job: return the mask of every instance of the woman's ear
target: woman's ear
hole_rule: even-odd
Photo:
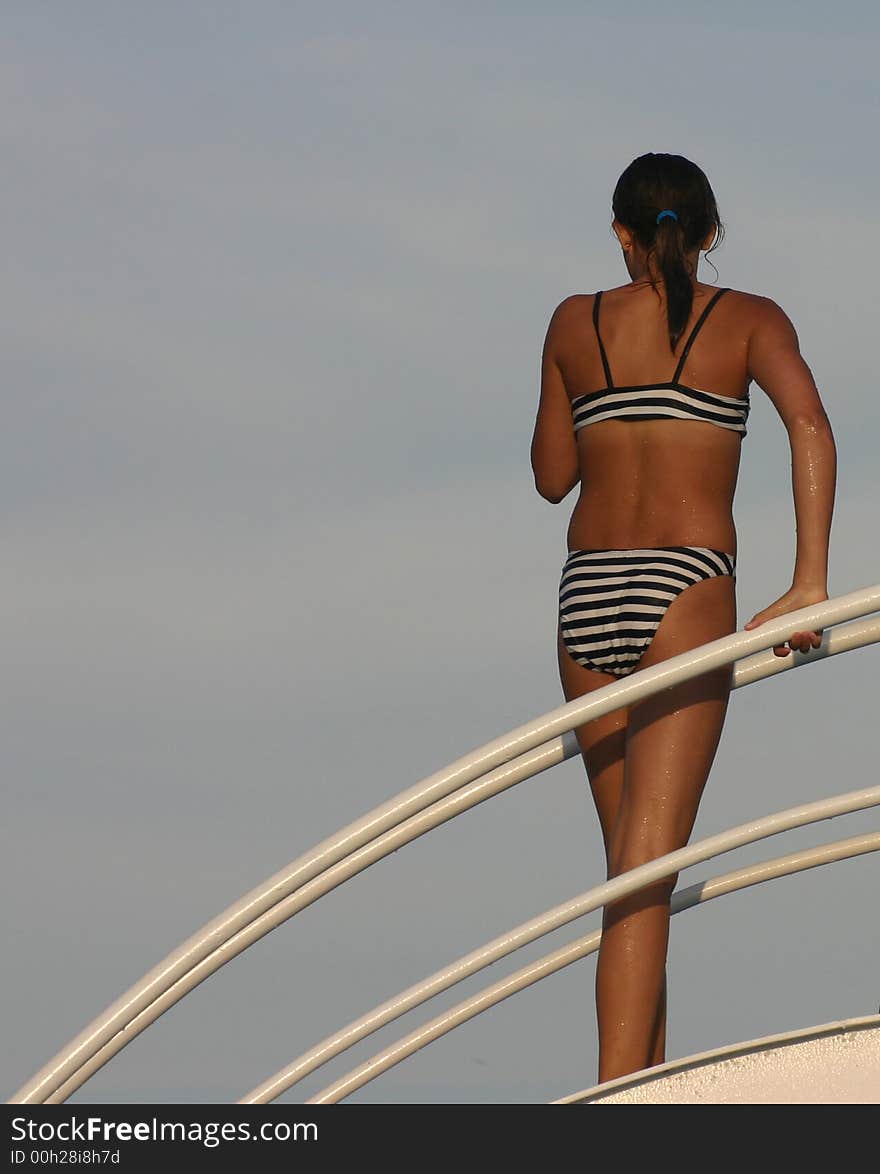
[[[612,229],[618,240],[620,245],[624,252],[630,251],[633,244],[633,234],[630,229],[615,219],[612,223]]]

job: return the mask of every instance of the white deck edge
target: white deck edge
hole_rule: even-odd
[[[553,1101],[552,1104],[582,1104],[602,1101],[608,1094],[635,1088],[662,1080],[666,1077],[738,1057],[796,1044],[827,1036],[848,1034],[865,1030],[880,1030],[880,1014],[842,1020],[740,1042],[684,1057],[623,1077],[596,1085]]]

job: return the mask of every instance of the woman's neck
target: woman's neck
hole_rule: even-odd
[[[663,285],[662,275],[656,265],[651,262],[647,255],[634,256],[630,252],[625,255],[626,266],[633,284],[647,284],[656,286]],[[693,283],[697,284],[697,268],[700,254],[697,252],[692,255],[688,255],[685,259],[686,267]]]

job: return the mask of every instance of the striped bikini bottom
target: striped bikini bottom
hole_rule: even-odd
[[[622,550],[571,550],[563,567],[559,592],[559,624],[562,638],[571,658],[584,667],[620,676],[633,672],[646,652],[670,603],[688,587],[702,580],[728,575],[735,579],[735,558],[730,554],[704,547],[679,546]]]

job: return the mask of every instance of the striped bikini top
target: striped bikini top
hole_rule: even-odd
[[[599,329],[599,311],[602,291],[596,292],[593,309],[593,321],[607,384],[602,390],[573,397],[571,402],[574,430],[609,419],[647,420],[668,418],[709,422],[745,436],[749,404],[748,394],[742,398],[730,397],[689,387],[680,382],[680,376],[694,341],[714,305],[728,289],[720,288],[703,311],[688,338],[671,381],[631,386],[615,386]]]

